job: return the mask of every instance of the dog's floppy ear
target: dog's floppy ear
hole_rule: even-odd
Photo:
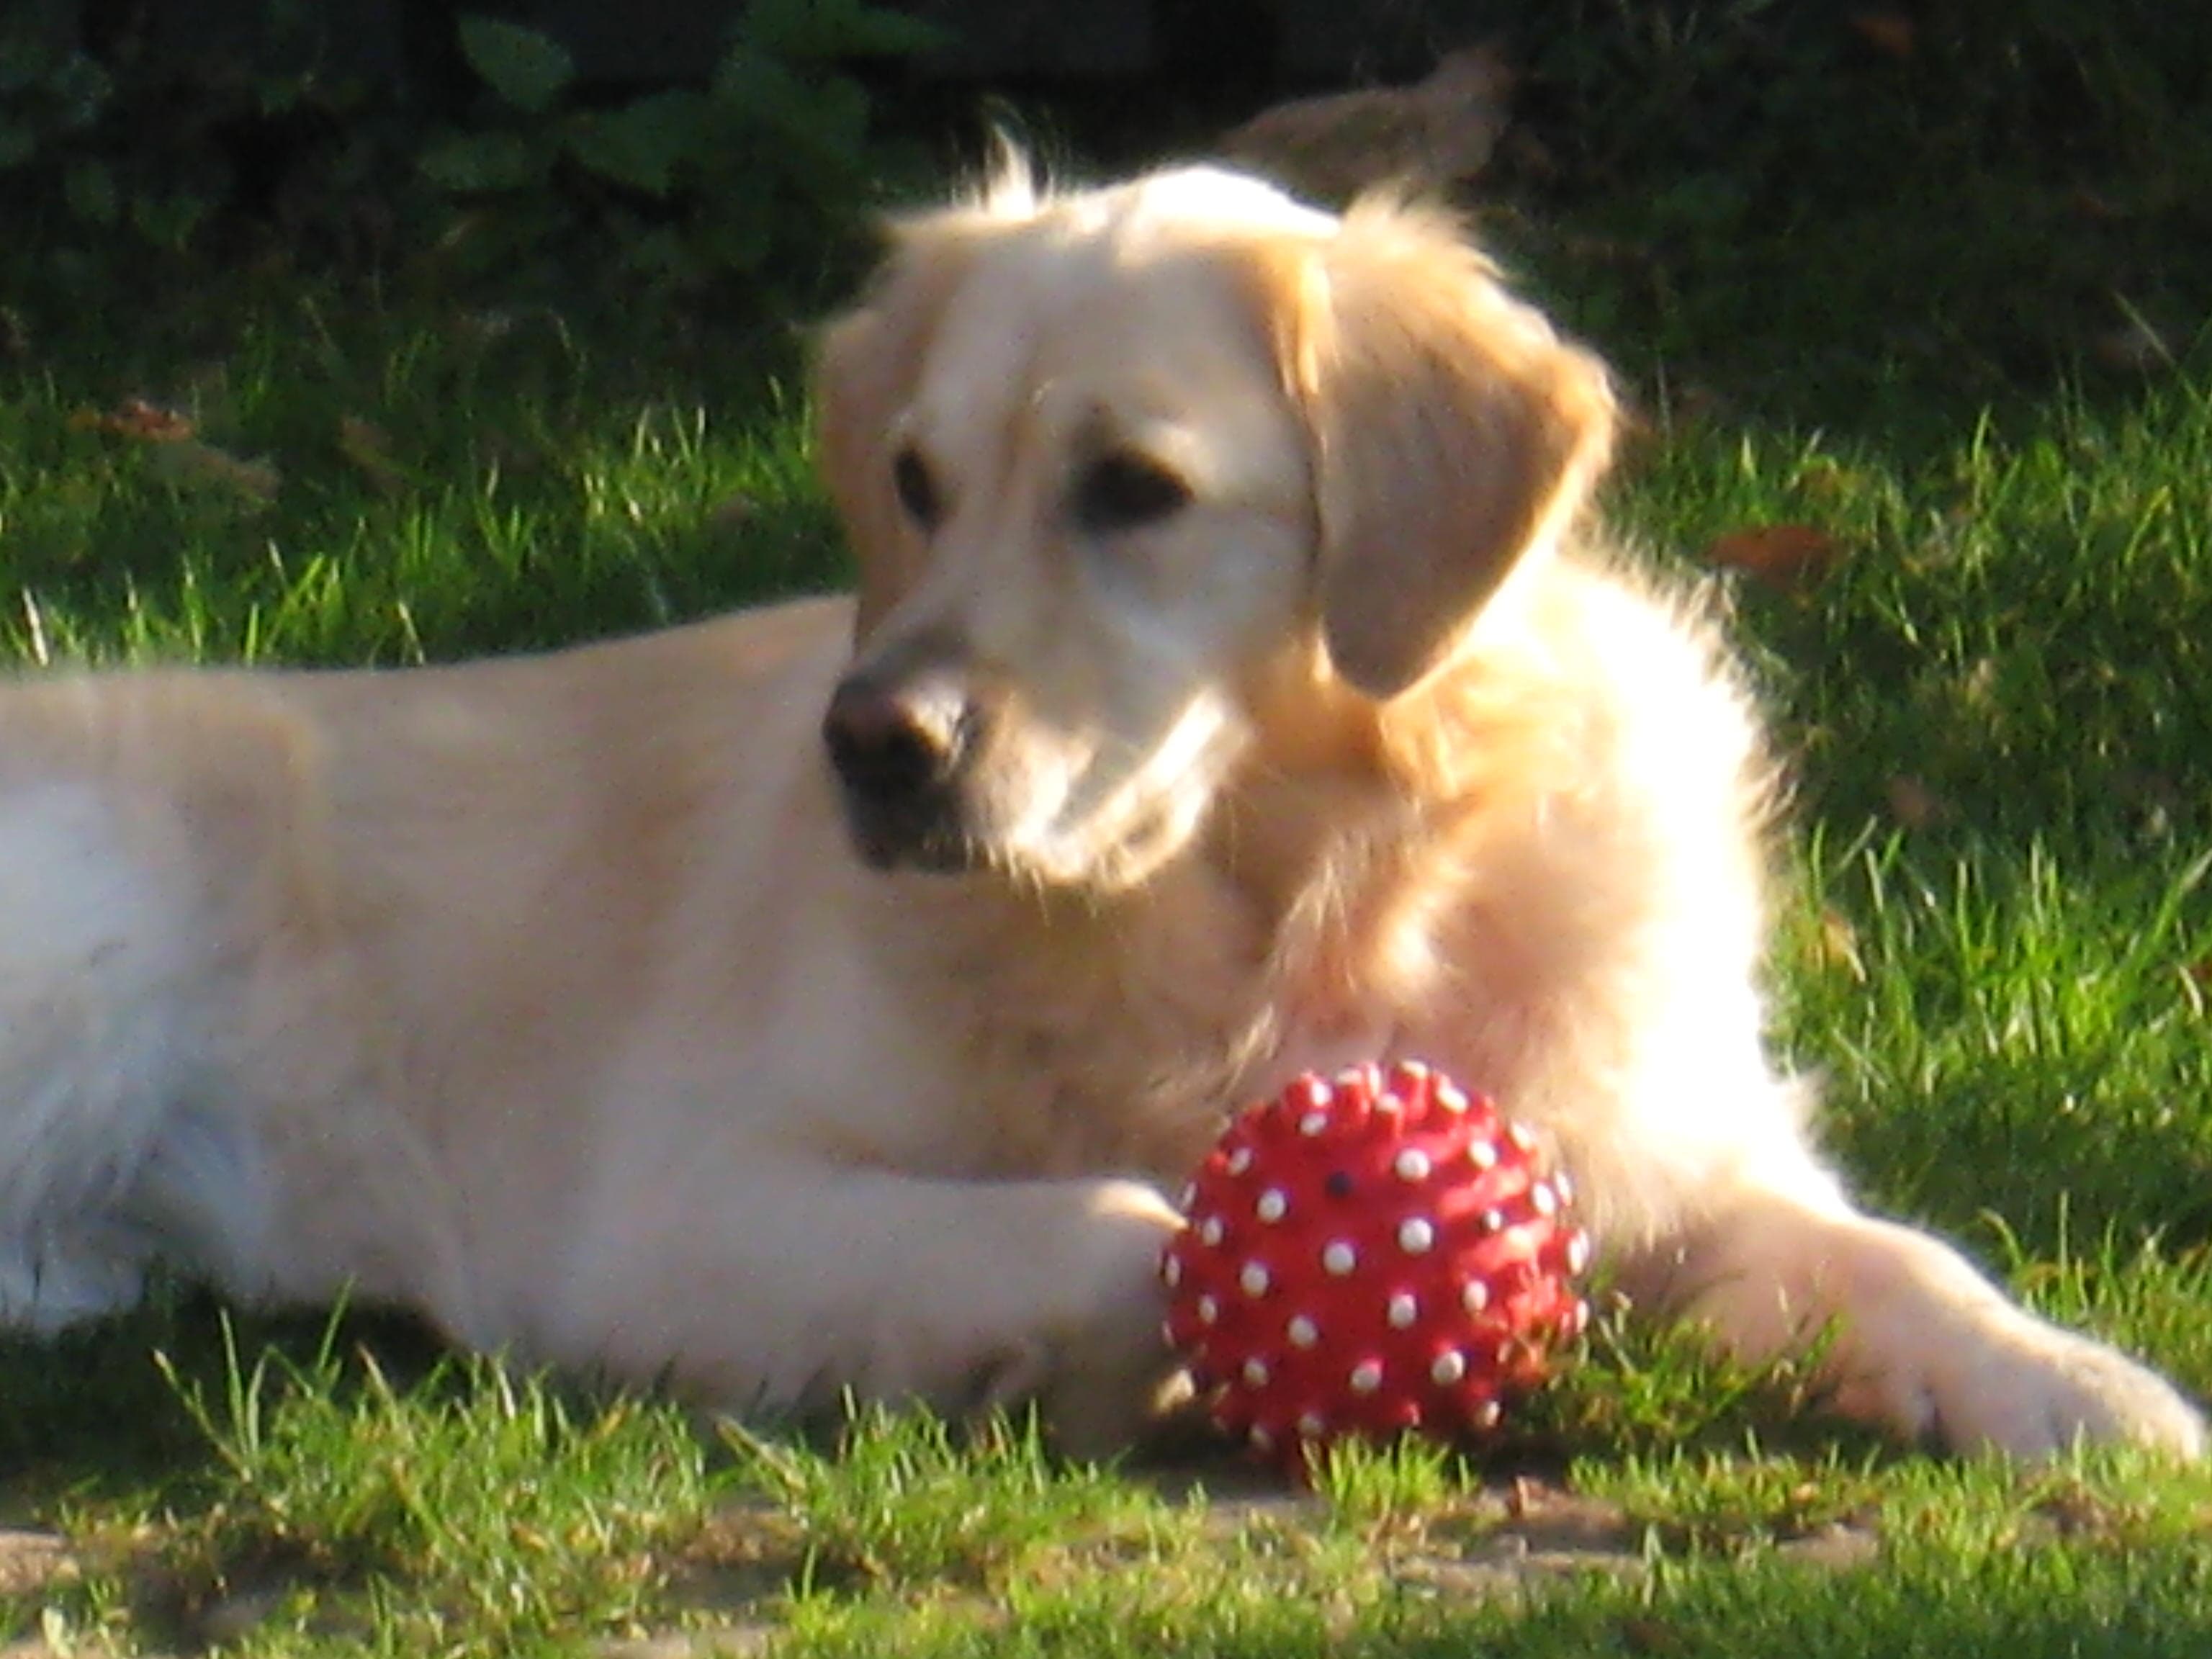
[[[896,231],[896,243],[859,303],[822,332],[815,357],[813,396],[817,465],[859,565],[858,629],[863,636],[912,582],[922,550],[898,503],[892,479],[891,448],[896,416],[911,400],[939,315],[965,263],[965,238],[937,234],[926,223]]]
[[[1441,218],[1390,204],[1354,206],[1336,234],[1273,273],[1272,301],[1285,379],[1310,431],[1320,543],[1318,578],[1322,633],[1334,670],[1352,686],[1377,699],[1398,696],[1431,673],[1522,555],[1556,535],[1581,507],[1609,453],[1615,406],[1605,371],[1592,356],[1562,342],[1536,313],[1506,293],[1491,267]]]

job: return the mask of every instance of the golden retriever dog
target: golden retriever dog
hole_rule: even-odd
[[[156,1259],[257,1303],[356,1296],[417,1309],[460,1342],[739,1408],[805,1407],[846,1392],[961,1410],[1032,1400],[1077,1451],[1133,1443],[1176,1393],[1155,1269],[1177,1188],[1234,1109],[1308,1068],[1416,1055],[1494,1095],[1553,1143],[1621,1285],[1751,1356],[1820,1337],[1839,1405],[1904,1435],[2033,1456],[2086,1439],[2198,1453],[2204,1429],[2173,1388],[2107,1347],[2032,1317],[1933,1237],[1858,1211],[1809,1140],[1804,1093],[1763,1054],[1759,968],[1769,768],[1742,686],[1698,605],[1638,574],[1585,522],[1615,421],[1606,373],[1519,301],[1440,218],[1390,204],[1324,216],[1251,179],[1199,167],[1052,196],[1015,180],[898,225],[879,276],[820,345],[819,458],[862,569],[859,592],[532,659],[402,672],[166,672],[27,678],[0,695],[0,1316],[41,1328],[131,1303]]]

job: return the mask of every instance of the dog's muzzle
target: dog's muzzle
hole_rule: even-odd
[[[823,741],[842,787],[848,824],[862,859],[878,869],[906,865],[925,870],[950,872],[969,868],[976,860],[963,785],[980,738],[981,712],[947,678],[933,676],[892,685],[863,672],[847,677],[833,693],[823,725]]]

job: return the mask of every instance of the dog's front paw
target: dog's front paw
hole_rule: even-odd
[[[2026,1459],[2047,1459],[2080,1445],[2134,1445],[2191,1461],[2204,1455],[2208,1437],[2204,1419],[2173,1386],[2151,1370],[2094,1340],[2059,1329],[2015,1309],[2006,1309],[1999,1317],[1920,1333],[1900,1341],[1840,1382],[1837,1404],[1853,1415],[1885,1421],[1907,1435],[1966,1453],[1999,1452]]]
[[[1187,1392],[1161,1328],[1165,1308],[1158,1269],[1163,1247],[1182,1223],[1178,1213],[1154,1189],[1132,1182],[1099,1182],[1070,1237],[1074,1260],[1069,1263],[1071,1300],[1066,1316],[1046,1336],[1046,1373],[1037,1396],[1054,1446],[1075,1457],[1103,1456],[1128,1449],[1152,1438]]]
[[[2164,1378],[2102,1343],[2051,1325],[2014,1304],[1953,1248],[1918,1229],[1771,1192],[1749,1198],[1674,1246],[1626,1264],[1625,1283],[1705,1328],[1736,1354],[1754,1358],[1816,1347],[1832,1405],[1844,1413],[1914,1440],[1962,1452],[1997,1452],[2027,1459],[2045,1459],[2081,1445],[2137,1446],[2189,1460],[2205,1455],[2208,1429],[2197,1409]]]

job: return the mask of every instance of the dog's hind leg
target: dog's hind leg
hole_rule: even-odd
[[[191,893],[131,848],[113,800],[89,781],[15,781],[0,796],[0,1322],[45,1330],[135,1303],[155,1257],[192,1255],[195,1243],[168,1224],[208,1208],[209,1188],[231,1181],[243,1202],[249,1182],[229,1176],[240,1160],[213,1119],[194,1109],[192,1092],[204,1065],[196,1010],[208,966],[196,958]]]

